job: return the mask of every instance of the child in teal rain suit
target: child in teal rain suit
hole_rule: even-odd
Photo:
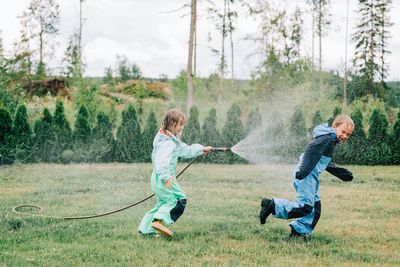
[[[152,161],[153,171],[151,177],[151,186],[152,190],[156,196],[156,206],[145,214],[138,228],[139,232],[144,235],[154,235],[158,233],[168,237],[172,237],[173,233],[169,228],[183,213],[187,202],[187,198],[176,179],[176,167],[178,157],[191,158],[208,153],[213,147],[198,144],[188,145],[179,140],[185,123],[185,117],[183,113],[175,109],[171,109],[165,114],[161,128],[155,137],[153,142]]]
[[[353,178],[352,173],[346,169],[335,166],[331,161],[335,145],[341,141],[344,142],[350,137],[354,129],[354,124],[351,118],[345,115],[339,115],[333,122],[331,128],[327,124],[317,126],[313,131],[313,139],[307,146],[304,153],[300,156],[300,160],[293,174],[293,182],[298,198],[294,201],[276,198],[270,199],[264,198],[261,202],[260,223],[265,224],[267,218],[271,213],[275,218],[286,219],[295,219],[289,224],[291,228],[291,237],[297,236],[308,237],[311,233],[319,220],[321,212],[321,204],[319,190],[319,176],[322,171],[326,170],[344,181],[351,181]]]

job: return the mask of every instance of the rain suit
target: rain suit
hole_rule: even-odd
[[[155,137],[153,142],[152,163],[153,171],[151,177],[151,187],[156,197],[156,206],[145,214],[138,228],[139,232],[143,234],[153,234],[157,232],[150,226],[154,220],[161,220],[165,226],[170,226],[182,215],[186,205],[186,197],[176,179],[176,168],[178,157],[191,158],[202,154],[203,146],[199,144],[194,144],[189,146],[181,141],[171,133],[168,131],[160,130]],[[172,185],[171,189],[167,189],[165,185],[167,179],[172,178]]]
[[[274,198],[275,209],[272,214],[276,218],[287,219],[298,218],[290,223],[291,228],[301,235],[310,235],[318,221],[321,213],[321,205],[319,189],[319,176],[322,171],[326,170],[344,181],[351,181],[353,177],[351,172],[343,168],[337,167],[331,162],[332,156],[335,146],[338,142],[335,129],[328,126],[328,124],[323,124],[316,127],[313,131],[313,140],[308,144],[304,153],[299,158],[299,162],[293,174],[293,181],[297,196],[296,201],[289,201],[284,199]]]

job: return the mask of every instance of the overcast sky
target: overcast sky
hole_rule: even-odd
[[[170,78],[176,77],[181,70],[186,68],[187,56],[187,47],[189,31],[189,8],[181,9],[175,12],[170,12],[182,7],[189,0],[85,0],[84,5],[84,13],[85,21],[83,33],[83,50],[86,67],[85,75],[92,76],[102,76],[106,67],[110,66],[115,69],[116,55],[126,55],[131,63],[136,63],[141,69],[144,76],[157,78],[161,74],[166,74]],[[331,10],[333,23],[328,34],[323,40],[323,65],[325,69],[336,69],[343,70],[345,47],[345,26],[346,0],[335,0],[331,6]],[[220,49],[220,41],[212,21],[207,18],[206,11],[207,1],[203,0],[198,3],[199,15],[198,27],[197,74],[205,77],[216,71],[217,57],[211,53],[210,46]],[[261,62],[261,56],[253,55],[255,51],[255,44],[244,40],[245,35],[257,34],[258,28],[257,22],[253,18],[243,18],[238,21],[237,29],[234,34],[235,52],[235,72],[237,78],[248,78],[250,73]],[[59,0],[61,16],[60,33],[56,39],[57,43],[54,56],[47,60],[51,66],[59,66],[66,47],[68,38],[78,30],[79,0]],[[6,52],[11,52],[12,44],[18,39],[20,29],[18,16],[27,8],[29,0],[21,0],[11,1],[1,0],[2,4],[0,11],[0,32]],[[388,80],[400,80],[400,0],[393,0],[393,7],[391,11],[392,20],[395,24],[391,29],[392,37],[389,41],[389,50],[393,53],[387,57],[390,71]],[[311,35],[309,19],[306,19],[305,39],[302,49],[302,53],[311,57]],[[353,33],[357,17],[355,12],[357,0],[350,0],[350,21],[349,32]],[[284,0],[279,4],[289,7],[293,7],[295,3],[301,3],[306,1]],[[354,44],[349,40],[348,57],[350,62],[354,52]],[[211,42],[207,41],[210,33],[213,38]],[[318,47],[316,42],[316,52]]]

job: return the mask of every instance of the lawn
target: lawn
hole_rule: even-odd
[[[260,225],[258,217],[260,200],[263,196],[294,199],[295,195],[292,185],[291,176],[293,165],[216,165],[194,164],[180,177],[180,183],[188,197],[188,204],[184,214],[172,227],[175,234],[174,239],[158,238],[145,238],[137,233],[137,228],[143,214],[155,204],[153,199],[127,210],[109,216],[87,220],[66,220],[18,215],[11,212],[13,206],[30,203],[43,207],[41,214],[60,217],[90,215],[124,207],[151,194],[149,178],[151,164],[139,164],[57,165],[35,164],[30,165],[17,165],[0,169],[0,266],[268,266],[343,266],[400,265],[400,166],[347,166],[353,171],[355,178],[352,183],[345,183],[327,173],[321,175],[322,216],[311,238],[306,241],[302,239],[289,239],[288,221],[269,218],[266,225]],[[38,212],[25,207],[24,211]],[[181,163],[177,169],[182,169],[185,165]]]

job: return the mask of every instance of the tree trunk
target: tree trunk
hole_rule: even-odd
[[[83,22],[82,9],[82,5],[84,0],[80,0],[79,19],[79,24],[78,43],[78,74],[80,78],[82,75],[82,34]]]
[[[191,0],[191,20],[190,24],[189,43],[188,55],[187,70],[187,102],[186,106],[187,114],[189,113],[191,106],[192,108],[193,88],[193,65],[194,37],[196,26],[196,18],[197,0]]]
[[[344,81],[343,98],[344,104],[346,107],[347,103],[347,80],[348,76],[347,69],[347,58],[348,40],[348,18],[349,4],[349,0],[347,0],[346,13],[346,21],[345,40],[345,64],[344,77]]]

